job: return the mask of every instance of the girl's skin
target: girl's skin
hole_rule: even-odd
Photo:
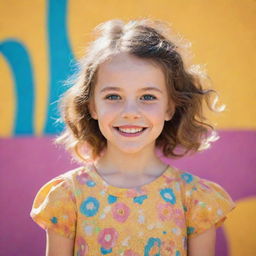
[[[111,184],[118,187],[134,187],[148,183],[164,172],[167,166],[159,160],[155,153],[155,141],[162,131],[165,121],[170,119],[174,108],[173,102],[168,109],[168,98],[164,75],[162,71],[157,65],[126,53],[120,53],[111,60],[101,64],[98,71],[97,82],[95,87],[94,104],[91,108],[91,114],[93,118],[98,120],[99,126],[102,133],[107,140],[107,147],[105,153],[95,164],[98,172]],[[148,127],[143,133],[135,137],[126,137],[120,134],[114,127],[119,127],[125,125],[132,125],[140,127]],[[152,89],[145,89],[150,87]]]
[[[121,53],[111,59],[101,64],[98,71],[94,97],[89,109],[93,118],[98,120],[100,130],[107,140],[107,147],[102,157],[95,161],[95,166],[97,171],[108,184],[118,187],[134,188],[151,182],[163,173],[167,167],[155,154],[155,141],[162,131],[165,121],[170,120],[174,114],[175,106],[168,97],[163,73],[159,66],[147,60],[136,57],[126,53]],[[215,244],[215,226],[205,232],[195,237],[188,240],[188,256],[214,256]],[[46,256],[69,256],[73,255],[73,251],[74,241],[58,235],[51,231],[47,231],[47,245]],[[147,127],[147,129],[139,135],[134,137],[127,137],[120,134],[114,127],[119,127],[126,125],[132,125],[142,127]],[[109,87],[116,87],[111,89],[106,89]],[[146,90],[147,86],[152,88]]]

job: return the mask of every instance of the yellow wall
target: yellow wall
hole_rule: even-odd
[[[70,40],[74,54],[77,58],[81,57],[83,48],[90,38],[89,34],[94,26],[103,21],[114,18],[129,19],[147,17],[162,19],[172,23],[175,30],[183,35],[192,42],[192,49],[195,55],[194,63],[205,64],[214,86],[219,91],[221,103],[227,104],[227,111],[219,115],[211,114],[209,116],[219,129],[256,129],[256,106],[255,102],[256,90],[256,74],[255,70],[256,58],[255,48],[256,42],[255,28],[256,24],[255,16],[256,10],[256,2],[252,0],[227,1],[183,0],[151,0],[107,1],[97,0],[91,1],[77,0],[69,2],[68,11],[68,27]],[[0,36],[1,40],[11,37],[21,40],[29,50],[34,71],[36,96],[35,97],[35,128],[36,134],[41,135],[45,119],[48,91],[47,87],[48,75],[48,65],[46,29],[46,1],[40,0],[34,1],[18,0],[0,1],[1,27]],[[7,135],[11,133],[15,104],[14,99],[13,82],[5,60],[1,56],[0,61],[1,71],[1,84],[0,105],[1,115],[5,122],[0,122],[0,135]]]

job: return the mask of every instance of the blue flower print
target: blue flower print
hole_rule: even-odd
[[[182,179],[186,181],[185,182],[189,184],[190,183],[192,182],[194,178],[192,177],[194,176],[188,173],[185,172],[181,174]]]
[[[158,238],[151,238],[153,237],[149,238],[147,244],[144,249],[144,256],[161,256],[160,254],[161,240]],[[156,252],[154,251],[158,250],[159,251],[155,254],[152,254],[152,251]]]
[[[176,251],[175,256],[180,256],[180,254],[181,256],[180,251]]]
[[[113,195],[108,195],[108,203],[111,204],[117,201],[117,197]]]
[[[97,184],[92,180],[88,180],[86,183],[86,185],[90,187],[93,187]]]
[[[88,197],[85,201],[84,200],[80,206],[80,212],[88,217],[90,217],[96,215],[98,211],[99,207],[99,202],[96,198],[92,197]]]
[[[104,256],[105,255],[112,252],[112,248],[108,249],[104,249],[106,248],[101,247],[101,252]]]
[[[59,223],[58,222],[58,218],[57,217],[53,217],[52,219],[51,217],[51,222],[55,224]]]
[[[142,204],[144,200],[148,198],[148,196],[147,195],[144,195],[135,197],[134,198],[133,200],[135,203]]]
[[[174,193],[173,190],[169,188],[164,188],[166,189],[162,189],[160,192],[160,193],[162,197],[166,202],[170,202],[171,204],[175,204],[176,202],[176,198]]]
[[[193,233],[194,231],[194,227],[187,227],[187,234],[189,235]]]

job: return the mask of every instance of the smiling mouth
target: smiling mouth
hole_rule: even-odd
[[[112,127],[115,129],[119,132],[125,134],[139,134],[143,132],[148,128],[146,127],[142,127],[138,129],[121,129],[118,127]]]

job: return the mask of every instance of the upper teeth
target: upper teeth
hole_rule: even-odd
[[[120,128],[118,129],[121,130],[123,132],[130,133],[134,133],[139,132],[143,130],[143,128],[136,128],[138,129],[130,128],[126,129]]]

